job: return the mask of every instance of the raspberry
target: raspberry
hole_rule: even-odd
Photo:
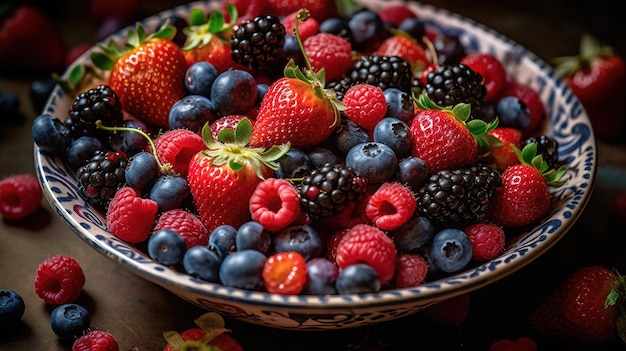
[[[507,74],[502,64],[494,55],[487,53],[470,53],[463,58],[461,62],[469,67],[474,71],[480,74],[483,78],[483,82],[487,90],[485,101],[489,103],[494,103],[505,85],[507,78]]]
[[[148,238],[151,229],[157,217],[158,209],[158,204],[153,200],[141,198],[141,194],[131,187],[126,186],[119,189],[109,204],[106,215],[107,226],[110,232],[121,240],[131,243],[136,243],[144,241]]]
[[[287,252],[279,252],[269,257],[265,262],[262,273],[265,286],[268,292],[285,295],[297,295],[302,291],[307,279],[307,267],[305,258],[299,253],[295,251],[289,251]]]
[[[339,243],[343,237],[349,230],[349,228],[345,229],[339,230],[331,234],[327,240],[325,246],[325,257],[333,263],[336,263],[337,248]]]
[[[367,203],[366,210],[367,218],[379,228],[383,230],[395,230],[411,218],[416,208],[416,201],[410,189],[397,182],[386,182],[381,185],[369,199]]]
[[[301,213],[300,200],[298,191],[290,182],[285,179],[279,178],[270,178],[262,181],[258,184],[249,201],[250,210],[253,220],[259,222],[267,231],[276,232],[286,227],[298,219]]]
[[[533,131],[541,125],[546,116],[546,112],[540,97],[538,93],[530,87],[524,84],[512,80],[508,80],[501,92],[500,97],[513,96],[517,97],[530,109],[530,121],[523,132],[529,132]]]
[[[60,305],[71,302],[78,298],[83,289],[85,282],[85,277],[82,269],[78,262],[71,256],[64,254],[58,254],[46,259],[40,263],[36,271],[34,282],[35,293],[48,304],[55,305]]]
[[[152,234],[162,229],[171,229],[177,232],[184,238],[187,249],[194,246],[200,245],[204,246],[208,245],[208,240],[210,233],[199,218],[199,217],[192,213],[181,209],[174,209],[162,213],[159,217],[152,232]]]
[[[537,351],[538,349],[536,344],[533,340],[528,337],[521,337],[514,341],[509,339],[502,339],[497,341],[490,346],[489,351]]]
[[[201,136],[187,129],[172,129],[160,135],[156,141],[156,149],[159,160],[163,163],[169,163],[172,167],[173,171],[182,176],[186,176],[188,172],[189,163],[192,157],[196,155],[199,151],[207,149]]]
[[[117,341],[113,335],[107,332],[98,330],[92,330],[80,337],[73,343],[72,347],[72,351],[119,351],[119,346]]]
[[[364,224],[358,224],[351,228],[340,241],[337,246],[336,261],[337,265],[342,269],[352,264],[359,263],[366,263],[372,267],[378,273],[381,285],[383,285],[391,280],[395,273],[395,267],[397,258],[397,254],[393,240],[378,228]]]
[[[396,28],[400,26],[403,21],[410,18],[417,18],[416,14],[412,11],[405,5],[395,5],[387,7],[379,12],[379,15],[382,21],[391,25]]]
[[[352,48],[350,42],[346,39],[334,34],[323,32],[309,37],[303,41],[304,49],[315,71],[324,68],[325,72],[325,78],[327,82],[338,80],[351,69],[353,61],[352,54]]]
[[[41,187],[36,177],[31,174],[16,174],[0,180],[0,213],[5,219],[16,220],[22,219],[34,213],[39,208],[42,197],[42,192]]]
[[[362,83],[354,85],[347,90],[342,101],[346,108],[345,113],[347,117],[365,129],[369,131],[373,130],[377,123],[385,117],[387,106],[383,90],[379,87],[373,85]]]
[[[465,229],[465,231],[472,245],[473,250],[472,259],[478,261],[488,261],[498,256],[502,251],[505,245],[505,233],[503,229],[495,224],[481,223],[477,223],[469,226]]]
[[[219,132],[225,129],[235,130],[237,125],[242,119],[247,117],[243,115],[227,115],[219,118],[211,123],[210,126],[213,138],[217,140]],[[250,120],[252,123],[253,125],[253,120]]]
[[[458,327],[462,325],[468,317],[470,305],[470,294],[461,294],[429,307],[423,311],[424,316],[431,321],[451,326]]]
[[[421,256],[417,254],[403,254],[398,256],[398,261],[396,265],[396,288],[404,288],[417,286],[424,281],[428,272],[428,265],[426,260]]]

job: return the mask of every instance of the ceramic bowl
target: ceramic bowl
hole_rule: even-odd
[[[385,322],[416,313],[433,304],[484,287],[516,272],[543,254],[565,235],[579,217],[589,199],[597,166],[597,149],[591,124],[583,108],[566,84],[557,77],[551,67],[535,55],[508,38],[472,20],[446,10],[411,1],[405,4],[428,24],[446,32],[459,34],[468,51],[493,53],[504,63],[509,74],[520,83],[527,84],[539,93],[547,111],[545,133],[555,138],[559,144],[559,157],[569,169],[569,179],[563,187],[551,190],[553,201],[549,216],[530,230],[518,233],[508,240],[505,251],[497,258],[445,278],[425,283],[417,287],[382,291],[378,293],[328,296],[287,296],[237,289],[203,281],[152,261],[145,253],[113,236],[107,229],[102,211],[93,208],[80,195],[74,174],[66,164],[41,152],[35,144],[34,155],[37,172],[46,197],[61,219],[92,249],[124,266],[140,277],[163,287],[183,299],[202,308],[219,312],[226,316],[250,323],[283,329],[312,330],[331,330],[356,327]],[[174,14],[185,17],[192,8],[198,7],[210,10],[218,4],[211,2],[195,2],[171,9],[145,19],[143,23],[148,30],[155,28],[161,20]],[[49,99],[44,111],[65,120],[72,102],[57,85]],[[67,69],[89,60],[87,52]],[[396,3],[387,1],[371,1],[378,8]],[[113,39],[121,39],[126,31],[121,31],[113,35]]]

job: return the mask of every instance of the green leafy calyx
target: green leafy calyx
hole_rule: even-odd
[[[593,60],[604,57],[607,57],[613,54],[613,48],[607,45],[602,44],[600,41],[588,34],[583,34],[580,43],[580,51],[578,55],[558,57],[553,60],[555,67],[555,72],[561,77],[567,77],[580,70],[588,66]]]
[[[567,179],[563,178],[567,171],[567,167],[563,165],[556,169],[549,169],[549,166],[541,154],[537,154],[537,144],[534,142],[528,144],[521,150],[513,144],[510,145],[513,150],[516,154],[521,164],[534,168],[541,173],[547,184],[553,187],[559,187],[566,183]]]
[[[201,9],[191,9],[189,17],[189,25],[183,29],[183,33],[187,36],[187,40],[182,50],[187,51],[199,47],[206,46],[215,38],[225,43],[229,43],[231,31],[236,24],[238,16],[238,12],[233,3],[226,3],[226,10],[230,18],[230,22],[226,23],[225,17],[221,11],[215,10],[210,13],[208,18]]]

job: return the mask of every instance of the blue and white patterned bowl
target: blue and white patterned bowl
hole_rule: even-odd
[[[388,321],[415,313],[431,305],[452,297],[478,289],[514,273],[544,253],[565,235],[579,217],[589,199],[597,167],[597,152],[594,134],[589,120],[581,105],[570,89],[555,74],[551,67],[532,53],[506,37],[476,22],[445,10],[412,1],[407,4],[421,19],[443,31],[460,33],[468,51],[491,52],[505,63],[508,73],[519,82],[528,85],[539,92],[548,114],[545,132],[559,142],[559,158],[569,167],[568,180],[563,187],[552,190],[553,202],[549,216],[530,231],[517,234],[507,242],[506,250],[495,259],[457,274],[412,288],[386,290],[373,294],[325,296],[285,296],[243,290],[205,282],[152,261],[145,253],[113,236],[107,229],[103,213],[89,205],[80,195],[75,176],[66,164],[41,152],[35,144],[34,155],[38,176],[48,201],[70,228],[91,247],[105,256],[125,266],[137,275],[169,290],[174,294],[198,306],[250,323],[285,329],[310,330],[328,330],[357,327]],[[197,2],[177,7],[146,19],[142,22],[148,30],[155,28],[161,20],[174,14],[185,17],[192,8],[199,7],[209,10],[219,5],[214,2]],[[57,85],[43,111],[64,120],[67,116],[72,101]],[[378,8],[402,1],[367,1]],[[86,62],[90,59],[85,53],[72,66]],[[123,38],[124,30],[112,36],[116,40]]]

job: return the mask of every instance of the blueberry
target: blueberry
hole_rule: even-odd
[[[158,203],[160,211],[167,211],[172,209],[181,208],[185,201],[191,197],[191,195],[188,183],[185,177],[169,175],[161,175],[156,181],[150,190],[149,198]]]
[[[427,217],[421,216],[414,216],[392,233],[392,236],[397,249],[404,253],[416,253],[426,247],[432,241],[434,234],[434,228],[432,222]]]
[[[522,130],[528,126],[531,118],[529,109],[524,102],[517,97],[513,96],[507,96],[499,100],[496,106],[496,114],[499,119],[499,125],[502,127],[510,127]]]
[[[2,289],[0,292],[0,326],[9,326],[14,325],[21,320],[25,311],[25,303],[22,297],[15,291],[6,289]]]
[[[159,176],[159,166],[156,159],[153,154],[145,151],[142,151],[131,157],[127,166],[125,173],[125,180],[128,186],[130,186],[137,190],[142,194],[148,193],[155,183]]]
[[[219,272],[220,282],[225,286],[258,291],[264,289],[264,281],[262,275],[263,268],[267,257],[261,252],[253,249],[238,251],[226,256],[222,262]]]
[[[426,35],[426,30],[425,25],[423,21],[417,18],[406,18],[399,24],[398,29],[403,32],[408,34],[420,42],[421,42],[422,38]]]
[[[228,115],[245,115],[255,105],[258,93],[257,84],[253,75],[248,72],[243,70],[233,69],[221,73],[215,80],[211,89],[211,98],[218,113],[223,116]]]
[[[193,246],[186,251],[183,257],[183,266],[186,273],[206,281],[218,283],[219,281],[219,270],[223,259],[219,257],[217,253],[206,246]]]
[[[17,124],[23,121],[23,116],[20,111],[20,106],[19,99],[13,93],[5,92],[0,92],[0,124]]]
[[[368,132],[352,120],[346,118],[342,118],[341,123],[331,136],[331,140],[336,149],[339,151],[342,156],[346,156],[350,149],[359,144],[365,143],[371,141]]]
[[[330,33],[345,38],[350,38],[350,30],[347,21],[343,18],[336,17],[332,17],[323,21],[319,24],[318,31],[324,33]]]
[[[70,131],[63,122],[49,114],[43,114],[36,117],[33,121],[31,130],[33,140],[41,150],[51,155],[56,156],[65,157],[67,151],[72,141]]]
[[[299,66],[305,65],[305,60],[303,54],[299,45],[294,35],[288,34],[285,37],[285,41],[283,45],[283,50],[286,56],[287,57],[293,59],[295,63]]]
[[[145,150],[148,145],[148,139],[143,135],[135,131],[129,131],[119,131],[112,135],[111,140],[111,148],[116,151],[121,151],[125,152],[127,156],[132,156],[141,151]],[[138,120],[128,120],[123,122],[123,127],[127,128],[138,129],[144,132],[148,131],[146,124]]]
[[[436,233],[429,249],[430,258],[437,268],[442,271],[449,273],[457,272],[465,267],[471,260],[473,251],[471,243],[465,232],[455,228],[447,228]]]
[[[423,185],[429,174],[428,168],[425,162],[419,157],[410,156],[403,159],[398,163],[398,168],[395,175],[396,179],[401,183],[406,184],[413,191],[417,192],[422,185]]]
[[[176,34],[171,40],[179,46],[183,46],[186,42],[187,36],[183,30],[190,25],[187,20],[179,16],[173,14],[173,15],[163,19],[160,23],[158,27],[159,28],[167,22],[171,26],[176,27]]]
[[[412,147],[412,137],[409,126],[406,123],[399,119],[394,117],[386,117],[379,121],[373,130],[373,139],[375,142],[384,144],[390,147],[395,153],[398,159],[409,155]]]
[[[184,83],[187,90],[191,95],[201,95],[210,98],[211,90],[212,85],[219,73],[216,67],[212,64],[206,61],[199,61],[189,66],[186,72]]]
[[[312,164],[308,154],[301,150],[296,148],[292,148],[278,160],[279,168],[274,171],[275,176],[278,178],[301,178],[312,169]]]
[[[343,161],[337,154],[330,150],[326,148],[320,147],[314,147],[308,151],[308,156],[311,161],[312,167],[314,169],[319,168],[323,166],[327,163],[333,164],[342,163]]]
[[[406,123],[410,122],[414,116],[415,112],[414,108],[414,104],[409,94],[395,87],[391,87],[384,90],[384,95],[386,102],[387,108],[386,117],[394,117]]]
[[[438,35],[433,42],[433,45],[437,53],[439,64],[452,65],[460,63],[461,59],[466,56],[466,51],[464,46],[459,36],[455,34],[450,34],[446,35]]]
[[[257,86],[258,95],[257,96],[256,105],[260,105],[260,104],[264,97],[266,93],[269,88],[269,84],[259,83]]]
[[[388,35],[388,31],[381,17],[375,12],[367,8],[363,8],[353,14],[348,20],[348,27],[351,35],[350,40],[355,50],[360,52],[367,51],[374,51],[379,45]]]
[[[235,239],[237,251],[249,249],[253,249],[261,252],[267,254],[271,245],[271,238],[268,232],[263,227],[261,224],[255,221],[249,221],[242,224],[238,229]]]
[[[294,251],[299,253],[308,261],[321,255],[323,251],[323,243],[317,231],[308,225],[292,225],[281,230],[274,238],[274,248],[276,252],[283,252]]]
[[[92,136],[82,136],[71,142],[69,147],[67,151],[67,161],[71,168],[76,171],[77,170],[89,161],[96,151],[103,149],[103,145],[101,141],[97,138]]]
[[[322,295],[328,295],[337,294],[337,290],[335,285],[339,270],[337,266],[327,259],[322,257],[317,257],[307,261],[307,280],[303,288],[303,294]]]
[[[169,112],[168,121],[169,124],[172,129],[188,129],[194,131],[199,131],[204,124],[214,122],[218,117],[216,107],[210,99],[201,95],[188,95],[177,101],[173,104]]]
[[[217,227],[210,233],[208,244],[208,247],[216,252],[219,257],[223,259],[225,257],[236,250],[236,239],[237,229],[230,225],[225,224]]]
[[[186,250],[186,246],[184,238],[176,231],[169,229],[162,229],[155,232],[149,237],[147,247],[149,256],[156,262],[169,266],[177,265],[182,260]]]
[[[57,306],[52,311],[50,315],[50,324],[53,331],[59,338],[66,340],[74,340],[87,332],[90,327],[91,319],[89,312],[82,306],[74,303],[70,303]]]
[[[370,142],[363,143],[353,147],[346,156],[345,162],[347,166],[351,167],[360,175],[366,178],[368,184],[378,184],[393,177],[396,172],[398,164],[398,160],[394,151],[388,146],[381,143]]]
[[[370,265],[363,263],[357,263],[348,266],[340,270],[336,282],[336,288],[339,294],[367,293],[380,292],[381,286],[378,274]]]
[[[45,78],[39,79],[34,80],[31,84],[29,95],[30,99],[33,109],[36,113],[43,113],[43,109],[51,94],[54,88],[57,83],[53,78],[49,77]]]

